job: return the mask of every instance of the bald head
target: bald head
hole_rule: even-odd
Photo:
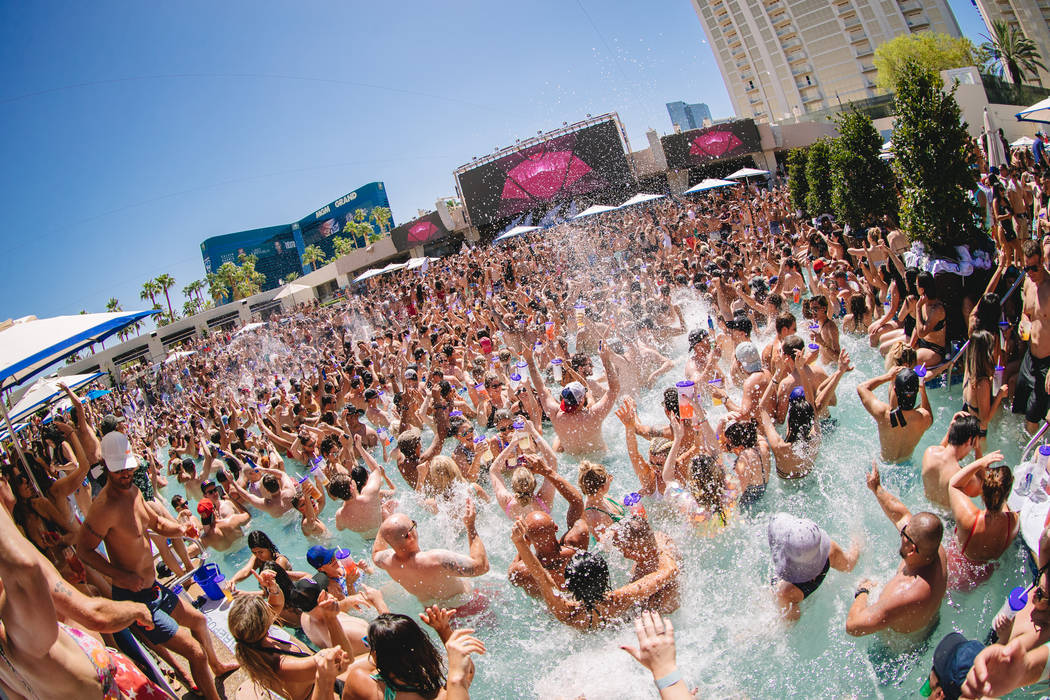
[[[524,517],[524,523],[527,534],[531,542],[538,544],[546,543],[556,538],[557,534],[557,524],[548,514],[541,511],[533,511]]]
[[[416,523],[403,513],[393,513],[383,521],[379,529],[379,536],[395,550],[399,552],[415,548],[408,545],[415,539]]]
[[[922,512],[912,515],[906,527],[907,535],[914,541],[917,549],[920,554],[930,557],[936,556],[943,537],[943,523],[937,515],[929,512]]]

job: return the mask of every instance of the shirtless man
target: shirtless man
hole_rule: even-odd
[[[1045,418],[1050,404],[1050,394],[1047,390],[1050,365],[1050,277],[1045,270],[1041,246],[1035,241],[1027,239],[1022,245],[1027,277],[1023,284],[1023,311],[1020,323],[1022,330],[1030,327],[1030,340],[1020,368],[1011,412],[1025,415],[1025,426],[1029,433],[1034,433]]]
[[[564,570],[569,561],[578,551],[587,549],[589,545],[589,531],[585,520],[579,519],[572,528],[559,538],[557,524],[549,514],[536,510],[524,516],[523,520],[529,541],[543,567],[549,572],[556,585],[560,587],[564,586]],[[539,598],[541,594],[539,587],[518,555],[509,567],[508,576],[511,583],[522,588],[531,596]]]
[[[211,500],[205,499],[198,503],[197,509],[203,528],[200,534],[200,541],[206,546],[218,551],[227,551],[244,536],[243,526],[251,520],[251,516],[247,513],[236,513],[226,516],[217,515],[214,504]]]
[[[630,581],[634,582],[651,574],[660,574],[659,578],[664,582],[646,601],[641,602],[641,608],[667,614],[673,613],[680,606],[679,585],[679,555],[673,542],[669,536],[660,532],[654,532],[646,518],[639,516],[631,516],[618,523],[613,529],[613,541],[626,559],[634,562],[631,571]]]
[[[933,423],[932,412],[924,384],[912,369],[898,366],[886,373],[863,382],[858,386],[857,391],[863,406],[876,421],[880,439],[882,460],[891,463],[897,463],[909,460],[918,442]],[[873,392],[875,388],[892,380],[894,384],[893,406],[876,398]],[[920,408],[915,408],[916,391],[921,399]]]
[[[260,467],[257,472],[264,474],[260,481],[259,495],[254,494],[232,481],[228,482],[234,492],[240,494],[240,500],[262,511],[275,518],[280,518],[293,507],[292,500],[296,494],[296,484],[289,475],[278,470],[269,469]]]
[[[372,559],[376,566],[383,569],[399,584],[418,599],[422,605],[440,604],[444,607],[454,607],[470,603],[477,598],[473,585],[465,579],[480,576],[489,571],[489,563],[484,545],[475,528],[476,510],[472,500],[468,500],[465,508],[464,519],[470,551],[469,557],[445,549],[420,550],[417,523],[402,513],[393,513],[383,521],[373,546]]]
[[[876,497],[883,511],[899,532],[901,541],[899,553],[902,560],[894,576],[886,583],[877,600],[872,603],[871,592],[876,586],[876,582],[867,579],[860,582],[846,619],[846,633],[852,636],[863,636],[874,633],[890,631],[909,636],[917,642],[924,638],[937,622],[938,614],[947,586],[946,554],[942,545],[943,524],[936,514],[925,512],[912,514],[895,495],[888,492],[882,485],[877,465],[873,464],[872,470],[867,479],[867,485]]]
[[[188,534],[190,527],[164,518],[147,506],[131,478],[138,467],[137,457],[131,453],[127,437],[115,430],[104,436],[101,442],[103,457],[109,472],[107,483],[91,506],[77,539],[77,553],[82,562],[112,580],[112,599],[144,603],[152,612],[152,627],[146,628],[136,623],[135,630],[151,642],[164,647],[188,659],[193,679],[205,697],[214,700],[219,698],[213,673],[221,675],[237,668],[237,664],[222,664],[215,654],[204,616],[184,603],[181,599],[156,580],[152,556],[146,535],[147,528],[167,537],[180,537]],[[95,550],[100,542],[105,542],[109,561]]]
[[[783,341],[788,337],[796,334],[797,323],[793,314],[787,311],[782,311],[777,316],[774,323],[775,339],[766,345],[762,352],[762,360],[764,367],[771,372],[775,372],[783,357],[782,346]]]
[[[824,295],[817,295],[811,299],[811,309],[814,314],[814,321],[818,326],[812,342],[819,344],[821,362],[826,364],[836,362],[840,351],[838,326],[829,316],[829,301]]]
[[[349,476],[342,474],[336,476],[328,483],[327,490],[331,498],[345,501],[336,512],[335,523],[338,530],[348,529],[361,534],[366,540],[375,537],[383,520],[381,509],[383,501],[394,494],[394,489],[382,489],[386,476],[384,471],[368,452],[360,448],[360,438],[355,435],[355,444],[359,452],[371,469],[370,472],[360,465],[354,465]]]
[[[733,412],[739,415],[741,419],[749,420],[754,418],[759,408],[758,402],[772,378],[772,374],[767,370],[763,369],[759,352],[753,343],[746,341],[736,347],[734,355],[745,376],[742,387],[741,402],[738,406],[721,388],[712,387],[712,394],[721,398],[729,411]]]
[[[922,463],[922,476],[926,498],[933,503],[949,510],[948,485],[950,480],[961,468],[959,462],[978,446],[980,438],[980,425],[978,417],[967,414],[957,413],[949,427],[946,435],[940,444],[928,447],[923,454]],[[1000,452],[995,452],[982,458],[988,465],[1004,459]],[[967,492],[972,498],[980,495],[979,480],[975,480]]]
[[[585,388],[577,382],[571,382],[561,390],[561,404],[554,400],[537,367],[531,347],[523,348],[523,355],[528,365],[533,385],[539,391],[541,405],[550,419],[557,438],[554,450],[563,450],[571,454],[581,454],[606,451],[606,446],[600,432],[603,422],[614,407],[620,388],[618,375],[607,344],[603,344],[600,354],[608,379],[608,391],[592,406],[587,405]]]

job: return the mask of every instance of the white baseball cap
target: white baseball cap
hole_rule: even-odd
[[[128,439],[124,434],[118,431],[112,431],[103,436],[100,441],[102,455],[109,472],[116,472],[138,468],[138,460],[132,453]]]

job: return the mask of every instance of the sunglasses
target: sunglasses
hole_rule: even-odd
[[[1024,272],[1032,273],[1037,271],[1041,268],[1040,267],[1039,265],[1028,265],[1023,268]]]
[[[506,426],[502,426],[498,427],[498,431],[501,432],[505,432],[510,431],[513,429],[513,425],[508,425]]]
[[[417,530],[417,522],[414,520],[412,520],[412,524],[410,528],[405,532],[405,537],[407,538],[410,533]]]
[[[917,548],[917,544],[914,539],[909,536],[906,531],[907,526],[903,526],[900,531],[900,535],[907,541]]]
[[[205,490],[204,493],[208,495],[215,494],[219,493],[218,492],[217,488],[210,488],[212,489]]]

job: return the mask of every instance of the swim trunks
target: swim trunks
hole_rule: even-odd
[[[1014,414],[1024,413],[1026,422],[1039,423],[1045,418],[1050,401],[1045,388],[1045,383],[1047,372],[1050,367],[1050,356],[1043,358],[1033,357],[1030,347],[1026,352],[1020,366],[1013,404],[1011,409]]]
[[[817,590],[822,583],[830,569],[830,558],[827,559],[821,572],[814,578],[804,582],[791,584],[802,590],[804,599]],[[774,586],[781,580],[776,577],[771,579],[771,584]]]
[[[131,627],[139,634],[154,644],[163,644],[171,639],[178,631],[179,625],[170,614],[178,604],[178,597],[172,591],[162,584],[155,582],[152,587],[138,591],[133,591],[121,588],[116,585],[112,586],[112,598],[115,602],[128,600],[146,605],[152,614],[153,622],[153,628],[147,630],[135,622]]]

